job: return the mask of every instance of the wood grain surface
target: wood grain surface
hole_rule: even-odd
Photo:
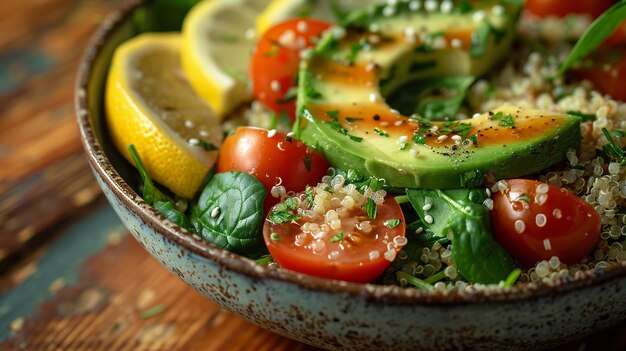
[[[0,0],[0,350],[316,350],[311,347],[265,331],[222,309],[197,293],[171,274],[145,251],[124,229],[112,210],[103,200],[83,156],[73,112],[73,87],[79,59],[90,35],[108,11],[120,4],[120,0]],[[626,350],[626,322],[578,342],[562,346],[559,350],[592,349]]]

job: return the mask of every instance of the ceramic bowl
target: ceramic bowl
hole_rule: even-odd
[[[614,264],[605,269],[587,273],[582,277],[545,284],[528,284],[520,287],[468,292],[433,292],[395,287],[348,283],[315,278],[284,270],[267,268],[252,261],[196,239],[165,219],[143,201],[136,191],[137,177],[135,171],[113,148],[104,123],[103,98],[105,79],[113,51],[118,44],[138,33],[131,18],[146,5],[138,1],[114,12],[106,19],[92,39],[79,69],[76,97],[77,117],[86,154],[94,174],[106,197],[133,236],[158,260],[177,276],[199,292],[219,305],[268,330],[318,347],[341,350],[463,349],[517,349],[549,347],[579,338],[624,319],[626,308],[626,265]]]

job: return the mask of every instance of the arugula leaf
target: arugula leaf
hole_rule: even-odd
[[[471,282],[487,284],[499,282],[506,279],[515,266],[512,259],[501,246],[496,243],[491,234],[488,210],[482,204],[482,200],[486,197],[485,192],[481,189],[433,190],[417,189],[407,189],[407,194],[411,203],[421,218],[425,218],[424,205],[431,204],[427,214],[433,218],[432,223],[424,223],[434,234],[440,237],[450,237],[452,241],[452,257],[461,275]]]
[[[425,120],[442,120],[451,117],[457,113],[465,98],[468,89],[475,80],[474,76],[448,76],[444,77],[422,79],[408,83],[397,89],[388,96],[387,100],[390,105],[405,115],[410,115],[414,113],[419,113]]]
[[[560,66],[557,75],[562,75],[578,61],[594,51],[604,40],[610,36],[626,17],[626,2],[622,1],[612,6],[594,21],[587,29],[573,47],[565,61]]]
[[[201,194],[197,205],[191,207],[191,223],[199,235],[204,239],[220,247],[240,254],[247,255],[258,252],[262,246],[260,231],[264,219],[263,204],[266,194],[265,188],[253,175],[237,171],[216,174],[206,185]]]
[[[128,149],[142,179],[143,183],[143,198],[145,202],[152,206],[167,219],[188,231],[192,231],[192,227],[185,213],[176,208],[175,201],[158,189],[149,177],[142,161],[134,145],[130,144]]]
[[[145,202],[152,206],[156,201],[166,202],[174,202],[170,197],[166,195],[157,188],[150,178],[140,157],[133,143],[128,145],[128,150],[139,173],[143,183],[143,198]]]

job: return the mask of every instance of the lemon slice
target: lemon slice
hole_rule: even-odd
[[[182,65],[194,88],[212,107],[218,116],[223,117],[252,96],[248,81],[249,61],[252,48],[255,43],[254,28],[257,15],[264,9],[269,0],[208,0],[195,5],[185,18],[183,25]]]
[[[116,147],[132,164],[132,159],[128,151],[128,144],[134,144],[143,162],[150,177],[168,188],[177,195],[191,199],[217,159],[217,151],[211,149],[221,146],[222,134],[217,118],[206,102],[197,95],[184,76],[180,63],[180,52],[181,42],[179,34],[165,33],[163,34],[143,34],[124,43],[115,51],[105,93],[105,105],[109,132]]]
[[[337,22],[337,15],[341,13],[346,13],[355,10],[360,9],[373,3],[379,3],[386,0],[314,0],[272,0],[265,10],[258,16],[256,23],[256,30],[259,35],[263,33],[271,26],[282,21],[292,18],[303,17],[319,19],[334,23]]]

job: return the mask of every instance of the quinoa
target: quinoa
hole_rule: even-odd
[[[468,93],[468,99],[473,111],[486,111],[507,103],[525,107],[561,112],[576,111],[597,116],[595,120],[581,123],[582,144],[579,151],[571,149],[567,152],[567,161],[562,169],[549,171],[539,176],[537,180],[560,187],[578,196],[590,204],[600,216],[602,225],[600,240],[592,253],[577,264],[566,265],[556,257],[538,262],[535,266],[522,272],[516,284],[529,283],[549,283],[554,280],[581,277],[585,271],[603,269],[612,263],[626,261],[626,215],[623,210],[626,206],[626,170],[617,163],[608,163],[595,152],[608,142],[601,129],[626,129],[626,104],[615,100],[596,91],[589,81],[580,81],[568,84],[562,79],[549,80],[545,78],[555,75],[560,61],[566,56],[572,44],[563,44],[563,40],[577,38],[590,22],[584,18],[559,20],[551,18],[542,22],[540,27],[523,21],[520,25],[520,51],[506,63],[501,70],[476,82]],[[456,270],[448,249],[437,243],[431,248],[425,248],[421,257],[421,262],[412,262],[406,266],[407,273],[421,277],[428,277],[441,271],[446,273],[447,282],[433,285],[436,290],[485,289],[491,286],[467,283],[455,274]],[[542,54],[529,48],[523,42],[542,39],[546,49],[553,50],[551,55]],[[505,184],[498,182],[493,186],[492,191],[505,191]],[[547,38],[548,33],[572,33],[564,36]],[[575,31],[563,30],[564,26],[571,26],[575,22]],[[400,254],[398,259],[402,259],[407,254]],[[522,223],[517,228],[523,232]],[[536,28],[531,33],[527,28]]]
[[[617,163],[608,163],[595,152],[608,142],[603,133],[602,128],[626,130],[626,104],[615,100],[595,90],[589,81],[567,82],[564,78],[546,79],[555,76],[559,62],[563,61],[576,39],[580,36],[591,22],[591,18],[573,15],[563,19],[555,18],[538,19],[531,16],[523,16],[519,25],[519,36],[514,53],[501,68],[474,83],[467,95],[469,108],[460,112],[457,118],[464,118],[476,111],[487,111],[507,103],[526,108],[532,108],[565,113],[572,111],[595,115],[595,120],[581,123],[582,142],[579,152],[571,148],[567,153],[566,160],[558,170],[551,170],[539,175],[537,180],[560,187],[588,202],[600,216],[602,225],[600,239],[594,251],[579,263],[568,265],[561,262],[556,256],[539,262],[533,267],[522,271],[516,284],[537,283],[549,284],[555,280],[581,277],[585,271],[603,269],[613,263],[626,261],[626,170]],[[433,284],[434,289],[443,291],[492,289],[500,286],[468,283],[464,281],[453,261],[449,244],[443,245],[437,242],[431,247],[423,247],[419,255],[410,255],[402,249],[394,258],[401,263],[400,271],[421,279],[438,276],[438,281]],[[329,203],[319,203],[335,198],[318,186],[315,190],[315,201],[312,207],[300,206],[300,214],[311,216],[325,216],[329,226],[334,228],[333,221],[337,219],[328,212]],[[361,196],[352,188],[343,188],[343,178],[339,175],[325,177],[322,182],[344,196],[348,193],[356,196],[353,200],[340,200],[342,206],[360,205],[369,194]],[[270,113],[255,101],[244,113],[246,124],[264,126]],[[492,186],[487,193],[507,190],[506,182],[499,181]],[[271,193],[277,197],[291,196],[281,186]],[[525,224],[519,220],[514,226],[521,234],[525,229]],[[405,279],[395,279],[392,283],[408,286]],[[490,210],[493,205],[493,201],[485,201],[484,205]],[[433,217],[427,216],[423,221],[431,223]],[[548,241],[543,243],[548,248],[552,244]],[[370,101],[380,98],[372,95]],[[551,214],[556,217],[560,216],[559,212]],[[425,230],[420,227],[416,233]],[[397,143],[405,142],[404,138]]]

